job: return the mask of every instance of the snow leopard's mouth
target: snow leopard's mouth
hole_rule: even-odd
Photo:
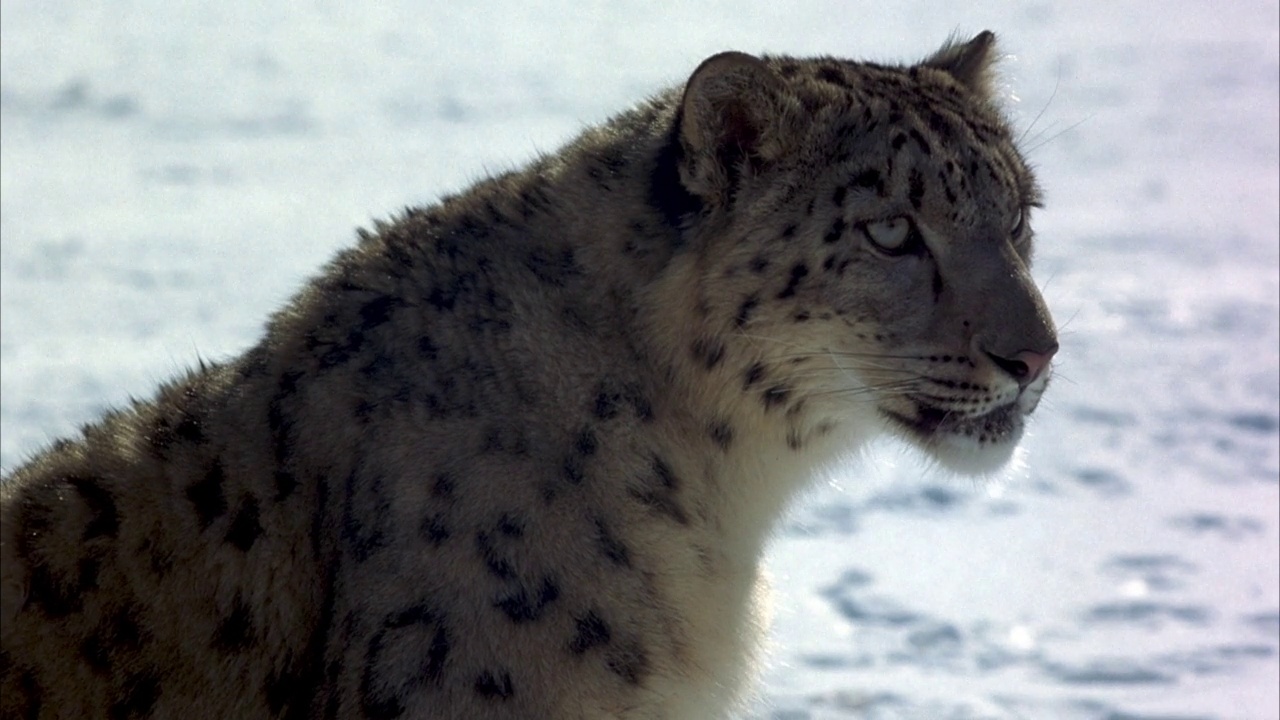
[[[882,406],[879,411],[908,438],[945,467],[961,473],[981,475],[997,471],[1010,460],[1024,431],[1026,417],[1034,411],[1047,384],[1047,377],[1021,389],[1005,402],[982,413],[975,413],[971,404],[960,398],[953,406],[944,406],[935,399],[916,395],[894,398],[891,407]]]
[[[998,407],[980,415],[972,415],[965,412],[941,408],[912,397],[915,413],[911,415],[887,409],[882,409],[883,414],[924,441],[932,441],[944,436],[967,438],[981,445],[1000,444],[1015,441],[1020,437],[1024,425],[1023,418],[1030,411],[1017,401]]]

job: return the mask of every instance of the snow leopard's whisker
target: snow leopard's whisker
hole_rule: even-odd
[[[823,354],[786,355],[773,358],[785,365],[795,365],[797,369],[786,372],[790,376],[794,376],[804,372],[813,372],[817,373],[837,371],[846,373],[854,367],[884,373],[895,373],[905,375],[918,375],[917,371],[860,358],[852,367],[846,367],[837,362],[833,363],[835,367],[809,364],[802,367],[797,363],[788,362],[800,357],[808,360],[814,360],[830,356],[834,361],[835,357],[827,352]]]
[[[867,386],[840,388],[808,392],[804,394],[809,397],[821,397],[844,394],[850,395],[873,394],[880,396],[895,396],[910,395],[914,391],[918,391],[919,387],[913,383],[905,381],[898,383],[890,383]]]
[[[800,365],[784,364],[776,367],[790,367],[784,374],[790,377],[796,377],[806,375],[838,374],[851,377],[850,372],[854,370],[866,371],[875,375],[892,375],[904,377],[921,377],[920,373],[909,369],[899,368],[888,364],[869,361],[862,361],[852,365],[833,364],[816,364]]]
[[[1023,131],[1016,140],[1015,144],[1021,147],[1023,142],[1031,131],[1037,124],[1052,104],[1060,88],[1062,67],[1060,61],[1058,67],[1058,72],[1053,89],[1049,97],[1028,126]]]
[[[1057,132],[1052,135],[1047,137],[1026,149],[1026,153],[1030,154],[1083,124],[1095,118],[1097,113],[1091,113],[1085,117]]]

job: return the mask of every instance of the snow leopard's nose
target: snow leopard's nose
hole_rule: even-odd
[[[1043,373],[1060,347],[1056,341],[1044,351],[1022,350],[1015,353],[1010,357],[1003,357],[989,351],[985,352],[994,363],[1024,387],[1035,381]]]

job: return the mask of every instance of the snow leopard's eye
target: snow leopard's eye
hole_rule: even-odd
[[[907,217],[896,217],[891,219],[869,222],[863,226],[863,232],[874,247],[882,253],[887,255],[894,256],[916,252],[921,241],[919,234],[912,222]]]
[[[1028,214],[1028,208],[1021,206],[1011,226],[1010,231],[1011,238],[1018,241],[1024,233]]]

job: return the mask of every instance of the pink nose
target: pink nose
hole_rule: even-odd
[[[1009,358],[999,356],[990,352],[986,353],[994,363],[1024,386],[1036,380],[1046,369],[1059,348],[1056,342],[1044,352],[1028,350],[1019,351]]]

